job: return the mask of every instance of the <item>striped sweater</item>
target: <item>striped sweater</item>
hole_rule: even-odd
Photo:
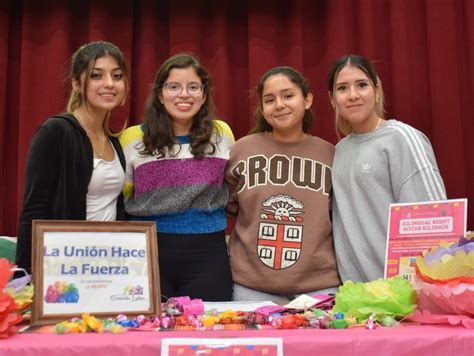
[[[337,144],[333,165],[332,177],[333,187],[333,233],[339,272],[343,282],[350,279],[355,282],[366,282],[383,277],[389,209],[390,203],[403,203],[446,199],[445,189],[430,142],[424,134],[408,125],[396,120],[389,120],[381,127],[372,132],[364,134],[352,134],[346,137]]]
[[[163,158],[147,155],[142,155],[138,152],[143,149],[143,132],[142,125],[133,126],[124,131],[120,137],[120,142],[123,148],[126,159],[126,174],[124,190],[125,204],[125,210],[130,215],[132,220],[149,220],[156,221],[158,232],[182,234],[196,234],[217,232],[225,229],[227,223],[224,209],[228,198],[228,192],[227,187],[224,183],[224,172],[229,156],[230,147],[235,141],[231,130],[227,124],[215,119],[215,129],[211,140],[217,144],[215,153],[200,159],[195,158],[190,151],[190,136],[178,136],[177,138],[181,145],[175,145],[174,149],[175,155],[167,155]]]

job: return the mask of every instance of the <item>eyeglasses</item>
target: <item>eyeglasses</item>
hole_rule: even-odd
[[[162,86],[166,91],[168,95],[173,96],[177,96],[181,94],[183,90],[184,86],[180,83],[176,82],[167,82],[162,85]],[[202,95],[205,85],[198,83],[192,82],[194,83],[188,83],[186,86],[186,91],[190,96],[197,97],[201,95]]]

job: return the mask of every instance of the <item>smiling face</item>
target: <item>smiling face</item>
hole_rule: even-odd
[[[351,65],[346,65],[339,73],[336,78],[332,94],[331,101],[341,119],[346,120],[349,122],[354,132],[359,133],[364,133],[372,131],[376,126],[379,119],[376,113],[376,89],[364,71]]]
[[[127,93],[125,79],[125,75],[115,59],[111,56],[105,56],[96,59],[90,77],[87,79],[85,87],[85,102],[90,111],[103,115],[106,112],[112,110],[123,103]],[[81,83],[73,83],[74,87],[79,90],[84,86],[82,84],[85,80],[85,74],[81,74]]]
[[[312,103],[312,95],[310,94],[305,98],[300,87],[294,83],[286,76],[282,74],[277,74],[269,77],[265,82],[263,88],[261,101],[262,105],[262,113],[266,120],[273,128],[273,136],[276,140],[287,141],[294,141],[299,139],[304,134],[303,129],[303,119],[306,110],[310,108]]]
[[[175,135],[183,135],[188,134],[193,122],[194,117],[199,111],[207,98],[202,89],[197,93],[195,92],[196,86],[202,85],[202,81],[192,66],[185,68],[174,68],[170,70],[169,75],[165,82],[165,86],[160,90],[159,97],[160,102],[173,120],[173,127]],[[181,86],[182,90],[176,90],[176,85]]]

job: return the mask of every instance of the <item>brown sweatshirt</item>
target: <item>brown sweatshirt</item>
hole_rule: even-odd
[[[230,188],[230,198],[227,208],[228,214],[235,217],[235,225],[230,238],[229,245],[232,272],[234,281],[246,287],[259,291],[277,294],[295,294],[315,291],[340,285],[333,245],[330,216],[331,166],[334,154],[334,146],[318,137],[310,136],[297,143],[283,143],[274,141],[270,133],[258,133],[241,138],[232,148],[226,175],[226,180]]]

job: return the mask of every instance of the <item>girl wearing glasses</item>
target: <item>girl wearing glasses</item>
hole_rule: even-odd
[[[208,73],[195,57],[185,54],[178,54],[165,61],[156,74],[149,97],[146,103],[143,124],[127,129],[120,138],[127,161],[126,178],[124,190],[126,211],[132,220],[151,220],[156,222],[158,236],[161,290],[163,297],[188,296],[209,301],[224,301],[232,299],[232,283],[224,231],[227,223],[224,209],[228,198],[227,188],[224,184],[224,170],[228,160],[228,152],[235,139],[227,124],[214,118],[214,107],[211,95],[211,80]]]
[[[257,124],[250,135],[239,140],[232,148],[226,175],[230,190],[228,212],[235,217],[235,226],[230,238],[229,247],[234,284],[234,300],[272,300],[278,303],[285,303],[302,293],[321,292],[326,293],[335,291],[340,284],[333,247],[330,216],[331,168],[334,152],[334,145],[310,134],[313,118],[311,110],[313,97],[303,76],[291,67],[276,67],[264,74],[257,87],[258,105],[255,114]]]

